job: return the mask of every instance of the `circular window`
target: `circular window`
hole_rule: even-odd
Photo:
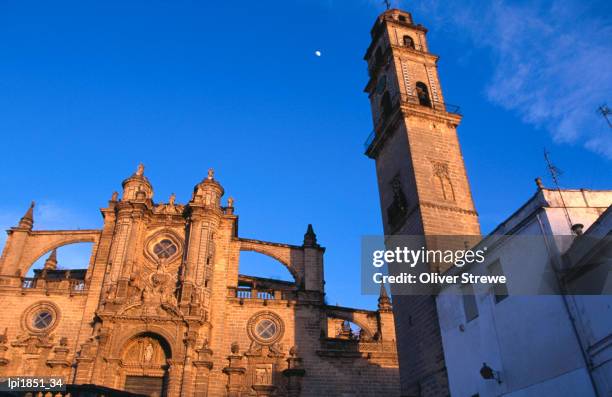
[[[260,338],[266,340],[272,339],[277,333],[277,328],[275,322],[269,319],[264,319],[260,321],[255,327],[255,331]]]
[[[59,309],[52,302],[44,301],[35,304],[29,307],[23,314],[21,320],[22,327],[30,332],[39,333],[47,333],[49,332],[58,325],[60,317]]]
[[[154,246],[153,250],[156,256],[161,259],[166,259],[170,257],[175,254],[178,250],[176,246],[172,241],[168,239],[162,240]]]
[[[284,330],[284,325],[280,317],[276,314],[272,312],[267,311],[265,312],[261,312],[253,316],[249,321],[247,327],[247,331],[250,337],[250,338],[263,345],[270,345],[278,341],[282,337]]]
[[[50,311],[46,310],[41,310],[33,316],[33,320],[32,323],[33,327],[39,330],[43,330],[47,328],[52,324],[53,320],[53,315]]]

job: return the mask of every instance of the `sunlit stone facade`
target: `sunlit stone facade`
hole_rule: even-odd
[[[123,194],[115,194],[102,210],[103,226],[95,230],[35,230],[32,205],[16,227],[11,228],[0,261],[0,334],[0,375],[62,376],[71,384],[92,384],[149,395],[196,396],[399,396],[399,382],[394,323],[389,297],[381,293],[377,312],[327,305],[324,300],[323,248],[318,243],[313,229],[309,225],[301,245],[267,242],[238,236],[238,220],[231,197],[222,205],[223,188],[211,172],[195,187],[189,203],[177,203],[172,195],[166,203],[153,202],[153,188],[141,167],[123,182]],[[272,257],[288,269],[295,281],[290,282],[239,275],[240,252],[253,251]],[[87,241],[94,244],[87,270],[61,270],[54,250],[62,245]],[[44,266],[32,278],[25,277],[34,262],[49,255]]]

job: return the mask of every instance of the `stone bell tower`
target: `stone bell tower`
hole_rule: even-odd
[[[474,207],[456,129],[461,120],[460,109],[445,102],[437,72],[438,57],[430,52],[426,39],[427,29],[419,24],[415,24],[410,13],[391,8],[378,17],[371,31],[372,41],[365,55],[368,64],[369,80],[365,88],[370,100],[374,129],[366,143],[366,155],[375,160],[384,229],[385,235],[424,235],[430,247],[428,236],[480,236],[478,216]],[[408,396],[448,396],[448,385],[434,296],[398,296],[394,298],[402,394]],[[430,264],[433,271],[447,270]]]

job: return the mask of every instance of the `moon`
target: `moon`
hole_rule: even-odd
[[[315,54],[318,58],[319,57],[322,55],[321,51],[317,50],[316,52],[315,50]]]

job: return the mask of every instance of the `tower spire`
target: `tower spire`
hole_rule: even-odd
[[[307,230],[304,236],[303,246],[306,247],[316,247],[317,245],[317,240],[315,232],[314,232],[312,224],[308,224]]]
[[[35,203],[36,202],[32,201],[30,206],[24,215],[20,220],[20,221],[18,225],[19,228],[26,228],[24,229],[32,230],[32,228],[34,223],[33,212],[35,204]]]
[[[380,287],[380,291],[378,301],[378,308],[380,311],[384,311],[391,310],[392,308],[391,301],[387,293],[384,283],[381,283]]]
[[[57,251],[58,250],[54,249],[46,260],[44,265],[44,269],[51,270],[56,270],[58,261],[57,260]]]

